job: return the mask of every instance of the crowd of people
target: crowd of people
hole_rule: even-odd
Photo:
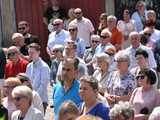
[[[41,50],[40,41],[38,37],[29,33],[30,27],[28,21],[19,21],[17,29],[18,27],[17,33],[14,33],[11,38],[13,45],[8,48],[0,48],[0,72],[1,106],[0,110],[3,114],[0,113],[0,117],[6,120],[43,120],[46,113],[46,109],[48,105],[48,86],[50,85],[53,89],[53,105],[54,120],[160,120],[160,34],[160,28],[157,28],[157,20],[155,10],[147,10],[143,1],[138,1],[136,5],[136,11],[132,14],[128,8],[123,9],[123,19],[119,20],[113,15],[109,15],[106,13],[102,13],[99,18],[99,25],[96,29],[91,20],[83,16],[83,12],[81,8],[70,8],[68,12],[69,19],[65,18],[64,11],[58,6],[60,5],[59,0],[51,0],[52,6],[45,10],[43,19],[50,32],[48,36],[48,42],[46,46],[46,50],[50,60],[47,64],[40,56]]]

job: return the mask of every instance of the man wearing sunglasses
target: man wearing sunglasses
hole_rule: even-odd
[[[21,57],[19,49],[15,46],[12,46],[8,48],[7,57],[8,57],[8,61],[5,68],[5,78],[11,77],[15,77],[18,73],[21,73],[26,71],[26,66],[27,68],[28,61],[24,59]]]
[[[87,18],[83,17],[83,13],[81,8],[76,8],[74,11],[76,19],[75,18],[72,22],[71,20],[71,23],[77,24],[78,28],[79,33],[78,31],[78,37],[79,37],[85,40],[86,48],[90,47],[90,40],[91,34],[93,34],[95,29],[94,28],[94,27],[91,21]]]
[[[53,24],[53,30],[49,35],[48,39],[47,48],[46,47],[47,51],[47,52],[50,57],[50,59],[54,59],[54,55],[53,57],[51,53],[51,49],[52,49],[54,45],[58,44],[63,45],[65,45],[66,40],[69,36],[69,35],[68,31],[64,30],[63,27],[63,20],[59,19],[56,19],[54,20],[52,26]]]
[[[39,43],[39,38],[37,36],[33,35],[30,33],[29,34],[30,30],[29,23],[26,21],[20,21],[18,24],[18,32],[22,34],[23,34],[23,35],[25,39],[25,41],[24,41],[26,45],[28,45],[32,43]]]

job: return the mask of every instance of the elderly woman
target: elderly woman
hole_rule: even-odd
[[[99,45],[100,41],[100,36],[98,35],[91,35],[91,48],[87,49],[86,49],[84,54],[83,59],[87,65],[88,69],[89,75],[92,75],[94,71],[93,68],[93,58],[95,54],[96,47]]]
[[[8,113],[8,120],[11,120],[11,116],[14,111],[17,110],[17,109],[14,103],[11,93],[13,89],[14,88],[19,85],[21,85],[21,81],[18,79],[13,77],[9,77],[9,78],[5,80],[3,88],[4,88],[4,93],[6,97],[2,99],[2,104],[6,109],[7,107]]]
[[[145,2],[141,0],[139,0],[136,5],[136,10],[138,10],[133,13],[131,18],[134,20],[135,20],[136,25],[136,29],[138,33],[139,32],[143,30],[144,29],[144,25],[146,18],[147,20],[147,15],[146,6]]]
[[[12,96],[17,109],[18,109],[17,111],[13,112],[12,117],[12,119],[10,120],[44,120],[44,117],[40,111],[32,106],[32,91],[29,87],[25,86],[19,86],[15,88],[14,88],[12,92]]]
[[[84,102],[81,105],[80,109],[80,113],[83,115],[89,114],[90,115],[97,116],[103,119],[104,120],[109,120],[109,108],[104,104],[98,100],[98,83],[96,79],[90,76],[84,76],[80,78],[80,88],[79,93],[80,91],[80,96],[81,96]]]
[[[97,60],[97,63],[98,67],[96,71],[94,72],[93,77],[94,77],[98,80],[99,88],[99,92],[103,94],[104,94],[107,88],[106,83],[106,82],[108,79],[109,73],[108,69],[111,61],[110,60],[110,56],[109,55],[104,53],[100,53],[100,54],[96,56]]]
[[[121,102],[123,101],[119,102],[119,103],[114,105],[114,106],[110,111],[109,115],[110,115],[111,120],[134,120],[134,111],[133,107],[128,103],[130,102]]]
[[[151,70],[147,68],[145,68],[141,70],[136,78],[137,79],[140,86],[141,87],[136,88],[133,92],[131,97],[130,102],[133,106],[135,111],[135,120],[148,120],[148,116],[152,111],[155,107],[160,106],[160,92],[153,87],[153,85],[156,81],[156,77],[155,73]]]
[[[71,101],[66,101],[61,105],[59,113],[59,120],[75,120],[79,115],[79,111],[76,105],[74,105],[76,104]]]
[[[110,103],[112,105],[118,102],[119,101],[128,101],[130,98],[130,96],[135,87],[135,83],[134,76],[130,73],[128,69],[130,62],[129,56],[126,53],[125,55],[125,51],[120,51],[115,55],[115,59],[117,62],[117,70],[110,73],[109,78],[108,76],[108,80],[106,84],[107,88],[107,93],[106,91],[105,95],[107,99]]]
[[[38,93],[34,90],[32,88],[31,80],[29,78],[25,73],[19,73],[16,77],[21,81],[22,85],[26,85],[27,86],[31,89],[32,89],[33,98],[32,105],[36,108],[42,112],[42,114],[44,114],[44,110],[43,106],[42,101]]]

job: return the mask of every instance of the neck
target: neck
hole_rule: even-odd
[[[87,101],[85,101],[85,106],[87,110],[89,109],[95,105],[96,105],[97,101],[96,97],[93,99],[91,99]]]
[[[34,62],[38,61],[39,57],[38,57],[34,59],[33,62]]]
[[[65,80],[64,83],[64,88],[66,92],[69,88],[71,88],[72,84],[74,81],[75,80]]]
[[[15,64],[17,64],[20,59],[19,58],[15,60],[12,62]]]
[[[29,108],[28,106],[28,109],[19,110],[21,111],[21,117],[25,117],[26,114]]]
[[[147,85],[142,87],[142,91],[148,91],[153,87],[151,85],[147,84]]]
[[[71,40],[76,41],[77,38],[76,35],[72,35],[71,37],[70,35]]]

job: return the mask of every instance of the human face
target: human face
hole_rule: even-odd
[[[124,10],[123,17],[125,21],[129,21],[130,17],[129,11],[128,10]]]
[[[11,98],[11,94],[12,90],[17,86],[14,85],[7,84],[3,86],[3,89],[6,96]]]
[[[139,6],[138,4],[137,8],[139,12],[144,12],[145,8],[146,7],[142,4],[144,3],[139,3]]]
[[[27,24],[28,23],[23,22],[21,23],[19,23],[18,26],[18,32],[24,35],[25,35],[29,32],[29,28]]]
[[[76,18],[79,20],[82,19],[83,14],[81,10],[82,9],[75,9],[74,13]]]
[[[139,47],[140,43],[140,36],[137,34],[133,34],[135,35],[131,35],[130,38],[131,44],[134,49],[135,47],[135,49]]]
[[[24,38],[20,37],[18,37],[13,40],[13,41],[15,45],[15,46],[20,47],[22,47],[24,44]]]
[[[30,48],[28,49],[29,57],[30,59],[34,61],[35,59],[36,61],[39,56],[40,52],[36,50],[34,49],[36,48]]]
[[[129,71],[128,70],[128,65],[129,67],[128,62],[127,60],[117,60],[117,67],[121,73]]]
[[[100,58],[98,58],[97,61],[98,66],[103,70],[107,71],[108,67],[108,63],[104,60]]]
[[[106,45],[109,41],[110,43],[110,37],[108,33],[102,31],[100,36],[101,40],[101,44],[104,45]]]
[[[52,22],[54,23],[52,24],[53,26],[54,31],[59,32],[62,30],[63,24],[61,21],[57,20]]]
[[[80,90],[79,91],[80,95],[85,102],[87,101],[91,101],[89,100],[92,99],[93,97],[97,97],[96,96],[97,91],[92,88],[89,84],[90,83],[88,83],[84,81],[80,81]]]
[[[73,36],[77,35],[77,31],[78,33],[77,28],[71,27],[70,28],[69,26],[68,30],[71,36]]]
[[[146,64],[147,60],[146,57],[145,59],[143,55],[138,55],[136,56],[137,64],[141,66]]]
[[[61,78],[63,81],[67,81],[70,80],[68,81],[75,79],[75,75],[76,71],[74,67],[73,63],[65,62],[65,60],[62,64],[62,73]]]
[[[7,55],[8,59],[14,62],[17,62],[19,58],[18,55],[17,51],[14,49],[9,49]]]
[[[111,18],[107,20],[107,24],[108,28],[113,29],[115,26],[116,28],[116,20],[112,18]]]
[[[139,74],[136,78],[136,79],[138,83],[138,85],[145,87],[147,84],[147,77],[144,75],[143,74]]]
[[[17,95],[13,96],[13,98],[16,108],[22,111],[23,111],[29,108],[30,104],[30,100],[31,101],[28,97],[21,95]]]
[[[95,39],[92,39],[91,42],[91,47],[94,48],[95,48],[99,45],[100,41]]]

